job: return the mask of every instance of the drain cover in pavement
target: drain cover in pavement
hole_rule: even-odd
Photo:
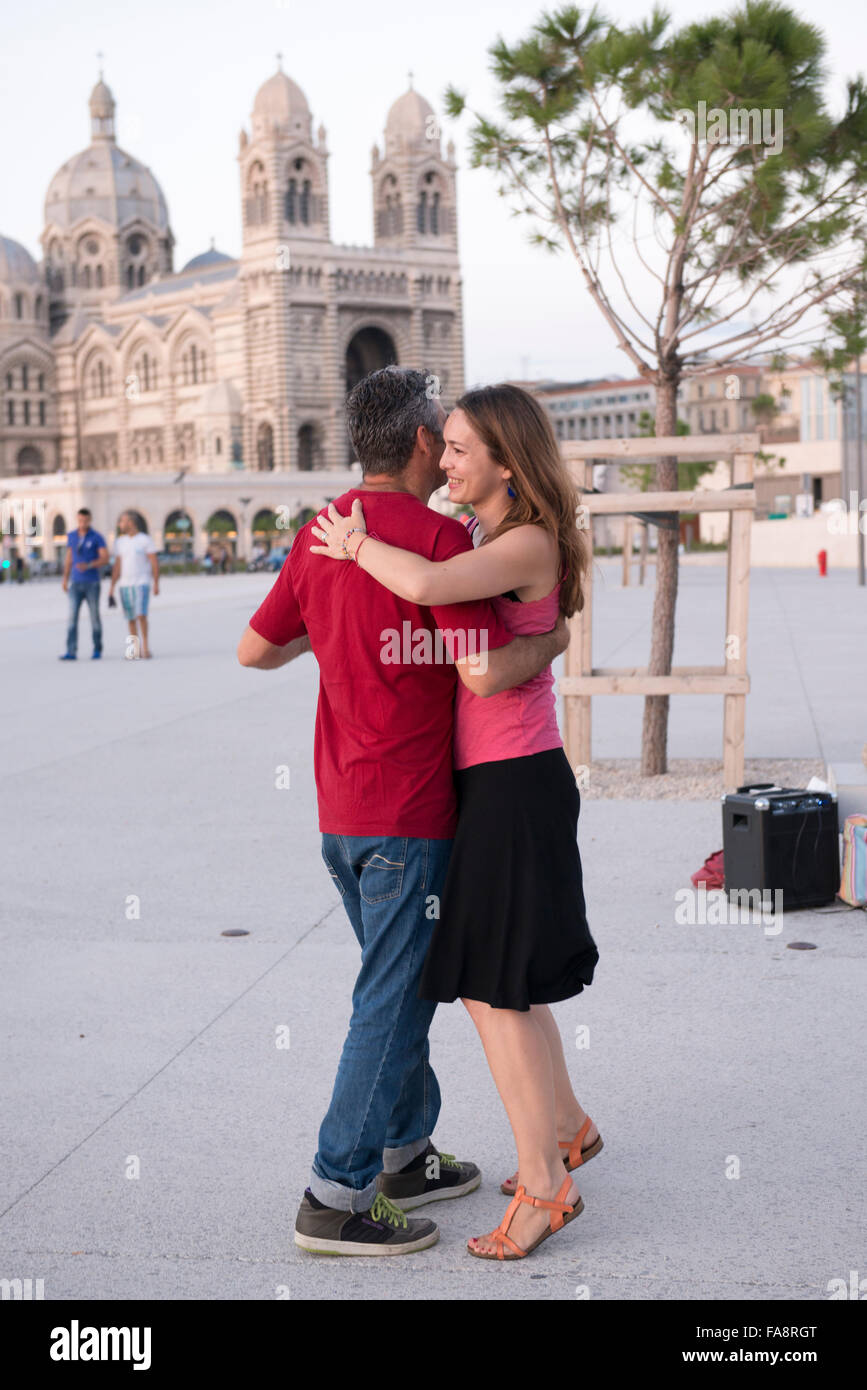
[[[787,949],[804,950],[811,950],[818,948],[812,943],[800,941],[787,943]]]

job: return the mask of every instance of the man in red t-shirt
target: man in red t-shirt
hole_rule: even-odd
[[[251,619],[238,648],[240,664],[273,670],[312,648],[321,670],[313,757],[324,858],[361,947],[361,967],[353,993],[353,1012],[310,1178],[296,1221],[295,1242],[307,1250],[358,1255],[410,1253],[434,1244],[439,1232],[432,1221],[406,1218],[387,1195],[399,1193],[401,1209],[472,1191],[482,1179],[477,1166],[439,1153],[430,1140],[440,1108],[439,1086],[429,1062],[428,1031],[436,1004],[418,998],[419,978],[439,906],[456,820],[452,767],[453,707],[457,678],[483,697],[520,684],[548,665],[566,646],[565,624],[542,636],[513,638],[486,601],[427,609],[399,598],[352,565],[323,565],[311,552],[310,522],[300,532],[269,594]],[[390,366],[361,380],[346,400],[349,433],[363,472],[363,483],[334,502],[347,515],[356,496],[363,498],[368,529],[384,540],[441,561],[472,547],[464,527],[426,506],[441,480],[445,411],[422,371]],[[442,658],[444,642],[456,659]]]

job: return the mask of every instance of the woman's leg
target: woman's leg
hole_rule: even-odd
[[[568,1071],[559,1030],[548,1005],[532,1005],[530,1011],[538,1023],[545,1037],[550,1052],[554,1091],[554,1106],[557,1140],[572,1141],[587,1117],[585,1112],[575,1097]],[[582,1143],[582,1149],[588,1148],[598,1139],[598,1129],[592,1121]],[[514,1193],[522,1179],[516,1171],[511,1178],[505,1180],[505,1186]]]
[[[483,1002],[465,999],[464,1003],[479,1032],[493,1077],[508,1116],[516,1142],[522,1183],[529,1195],[549,1200],[557,1196],[565,1177],[556,1131],[554,1073],[550,1047],[544,1028],[532,1010],[525,1012],[494,1008]],[[525,1248],[548,1228],[550,1212],[522,1205],[513,1218],[509,1234],[521,1248]],[[482,1237],[471,1242],[476,1249],[495,1252],[494,1244]],[[573,1183],[563,1199],[569,1202],[577,1200],[578,1187]]]
[[[555,1120],[558,1139],[572,1141],[587,1116],[575,1096],[567,1068],[560,1031],[548,1005],[532,1005],[530,1012],[542,1029],[547,1042],[551,1058],[555,1103]],[[596,1139],[598,1132],[592,1124],[584,1141],[584,1148]]]

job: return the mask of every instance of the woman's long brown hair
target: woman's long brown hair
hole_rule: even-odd
[[[496,463],[511,470],[510,486],[516,494],[502,522],[494,531],[490,540],[520,525],[542,525],[558,542],[564,576],[560,596],[560,609],[568,617],[584,608],[583,582],[590,560],[586,533],[578,528],[579,494],[563,462],[549,418],[536,399],[522,388],[505,383],[468,390],[454,405],[464,413]]]

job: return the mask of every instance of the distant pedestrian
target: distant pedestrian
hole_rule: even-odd
[[[140,644],[136,655],[150,659],[148,619],[149,599],[152,585],[155,597],[159,592],[159,567],[155,543],[148,533],[139,529],[138,521],[132,512],[127,511],[121,514],[118,525],[119,533],[114,545],[114,562],[111,577],[110,598],[114,593],[115,587],[119,584],[121,604],[129,625],[129,632],[135,644]]]
[[[99,611],[100,575],[102,566],[108,562],[108,552],[104,537],[91,527],[91,510],[82,507],[77,514],[77,529],[68,533],[62,584],[63,591],[70,594],[69,616],[66,653],[59,659],[70,661],[77,658],[78,617],[82,602],[87,602],[91,618],[94,660],[102,656],[102,629]]]

